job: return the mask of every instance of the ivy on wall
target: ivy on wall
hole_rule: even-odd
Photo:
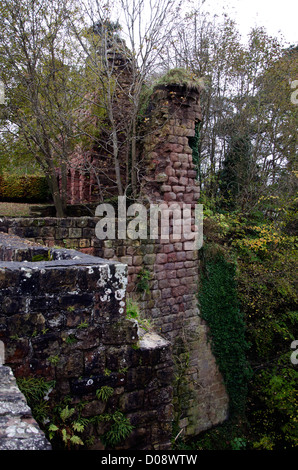
[[[245,338],[245,324],[239,306],[237,295],[237,288],[235,278],[235,265],[225,259],[223,254],[219,253],[216,256],[205,259],[204,266],[204,272],[201,278],[201,284],[198,297],[201,315],[208,325],[210,338],[213,352],[217,362],[219,369],[223,376],[230,402],[230,416],[237,416],[244,413],[247,391],[247,381],[251,374],[249,365],[246,356],[248,345]]]
[[[200,132],[201,124],[200,122],[196,122],[195,127],[195,134],[193,137],[189,137],[189,145],[192,150],[192,160],[197,172],[197,177],[200,181],[201,174],[200,176],[200,159],[199,152]]]

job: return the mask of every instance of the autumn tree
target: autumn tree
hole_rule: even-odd
[[[293,106],[290,99],[291,90],[290,83],[297,75],[297,64],[295,48],[287,52],[280,40],[268,35],[264,28],[256,28],[251,30],[246,43],[241,39],[235,23],[226,16],[220,18],[212,17],[199,8],[185,15],[173,39],[170,50],[164,58],[170,64],[186,67],[204,80],[204,89],[201,94],[202,118],[198,148],[201,190],[209,202],[221,199],[228,185],[233,186],[237,175],[237,193],[236,206],[244,210],[250,210],[257,207],[260,196],[277,190],[289,175],[292,189],[294,184],[293,163],[297,156],[297,107]],[[234,171],[229,172],[225,170],[232,165],[231,154],[234,154]],[[224,174],[225,181],[220,183]],[[230,182],[226,179],[230,176]]]
[[[1,77],[5,85],[7,104],[5,111],[5,128],[3,132],[14,136],[26,145],[27,150],[38,163],[46,176],[51,190],[58,218],[65,216],[67,200],[67,165],[78,136],[78,130],[75,123],[75,109],[79,107],[82,99],[81,89],[82,85],[78,57],[71,45],[68,25],[70,16],[75,15],[75,5],[67,0],[51,2],[47,0],[3,0],[0,7],[1,18],[0,23],[0,51]]]

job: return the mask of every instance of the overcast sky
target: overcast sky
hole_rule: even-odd
[[[255,26],[264,26],[268,34],[274,36],[283,36],[285,42],[296,45],[298,44],[298,0],[205,0],[203,8],[213,14],[216,13],[220,14],[224,12],[228,13],[231,18],[235,19],[244,40],[250,29]],[[195,6],[196,1],[192,2]]]

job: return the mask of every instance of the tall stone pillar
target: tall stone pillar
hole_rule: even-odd
[[[200,270],[198,251],[193,249],[193,244],[182,237],[179,241],[170,233],[168,241],[156,240],[154,245],[147,243],[143,258],[143,266],[149,268],[152,275],[149,293],[142,303],[144,314],[152,318],[155,326],[172,343],[176,369],[175,409],[179,430],[183,429],[185,435],[195,435],[225,420],[227,416],[228,400],[223,382],[207,339],[207,327],[200,315],[197,298]],[[144,176],[142,194],[150,203],[158,204],[162,203],[182,205],[191,205],[193,211],[199,197],[199,190],[196,165],[193,161],[191,143],[196,134],[197,126],[201,119],[201,111],[199,101],[200,90],[196,87],[190,88],[183,86],[170,85],[156,87],[151,102],[151,114],[146,118],[147,123],[144,153],[147,171]]]

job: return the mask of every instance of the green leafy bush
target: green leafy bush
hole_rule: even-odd
[[[247,413],[252,431],[253,448],[267,450],[292,449],[298,444],[297,422],[297,392],[298,370],[290,361],[291,347],[291,342],[298,337],[298,319],[296,278],[297,268],[297,239],[291,234],[287,234],[277,223],[274,228],[271,223],[264,223],[250,228],[250,235],[240,239],[233,245],[238,254],[238,294],[247,325],[247,336],[251,346],[249,353],[249,359],[253,367],[254,375],[249,387]]]
[[[244,436],[249,448],[267,450],[293,449],[297,445],[297,366],[292,364],[290,358],[292,341],[297,339],[298,324],[296,276],[297,270],[297,239],[294,234],[292,222],[295,218],[287,213],[286,224],[283,219],[274,222],[263,215],[232,213],[227,214],[210,214],[204,222],[206,244],[202,254],[205,268],[200,295],[202,312],[210,328],[214,352],[224,377],[232,406],[242,400],[247,426]],[[237,391],[237,382],[240,378],[236,373],[236,363],[241,363],[240,346],[243,339],[250,346],[245,353],[253,374],[247,382],[247,392],[241,397],[243,390],[241,380]],[[245,326],[237,339],[230,327],[236,318],[235,329],[241,332],[241,321]],[[242,321],[238,318],[237,310],[242,312]],[[222,444],[211,441],[214,447]],[[233,268],[230,260],[237,260]],[[231,350],[238,351],[235,357]]]

